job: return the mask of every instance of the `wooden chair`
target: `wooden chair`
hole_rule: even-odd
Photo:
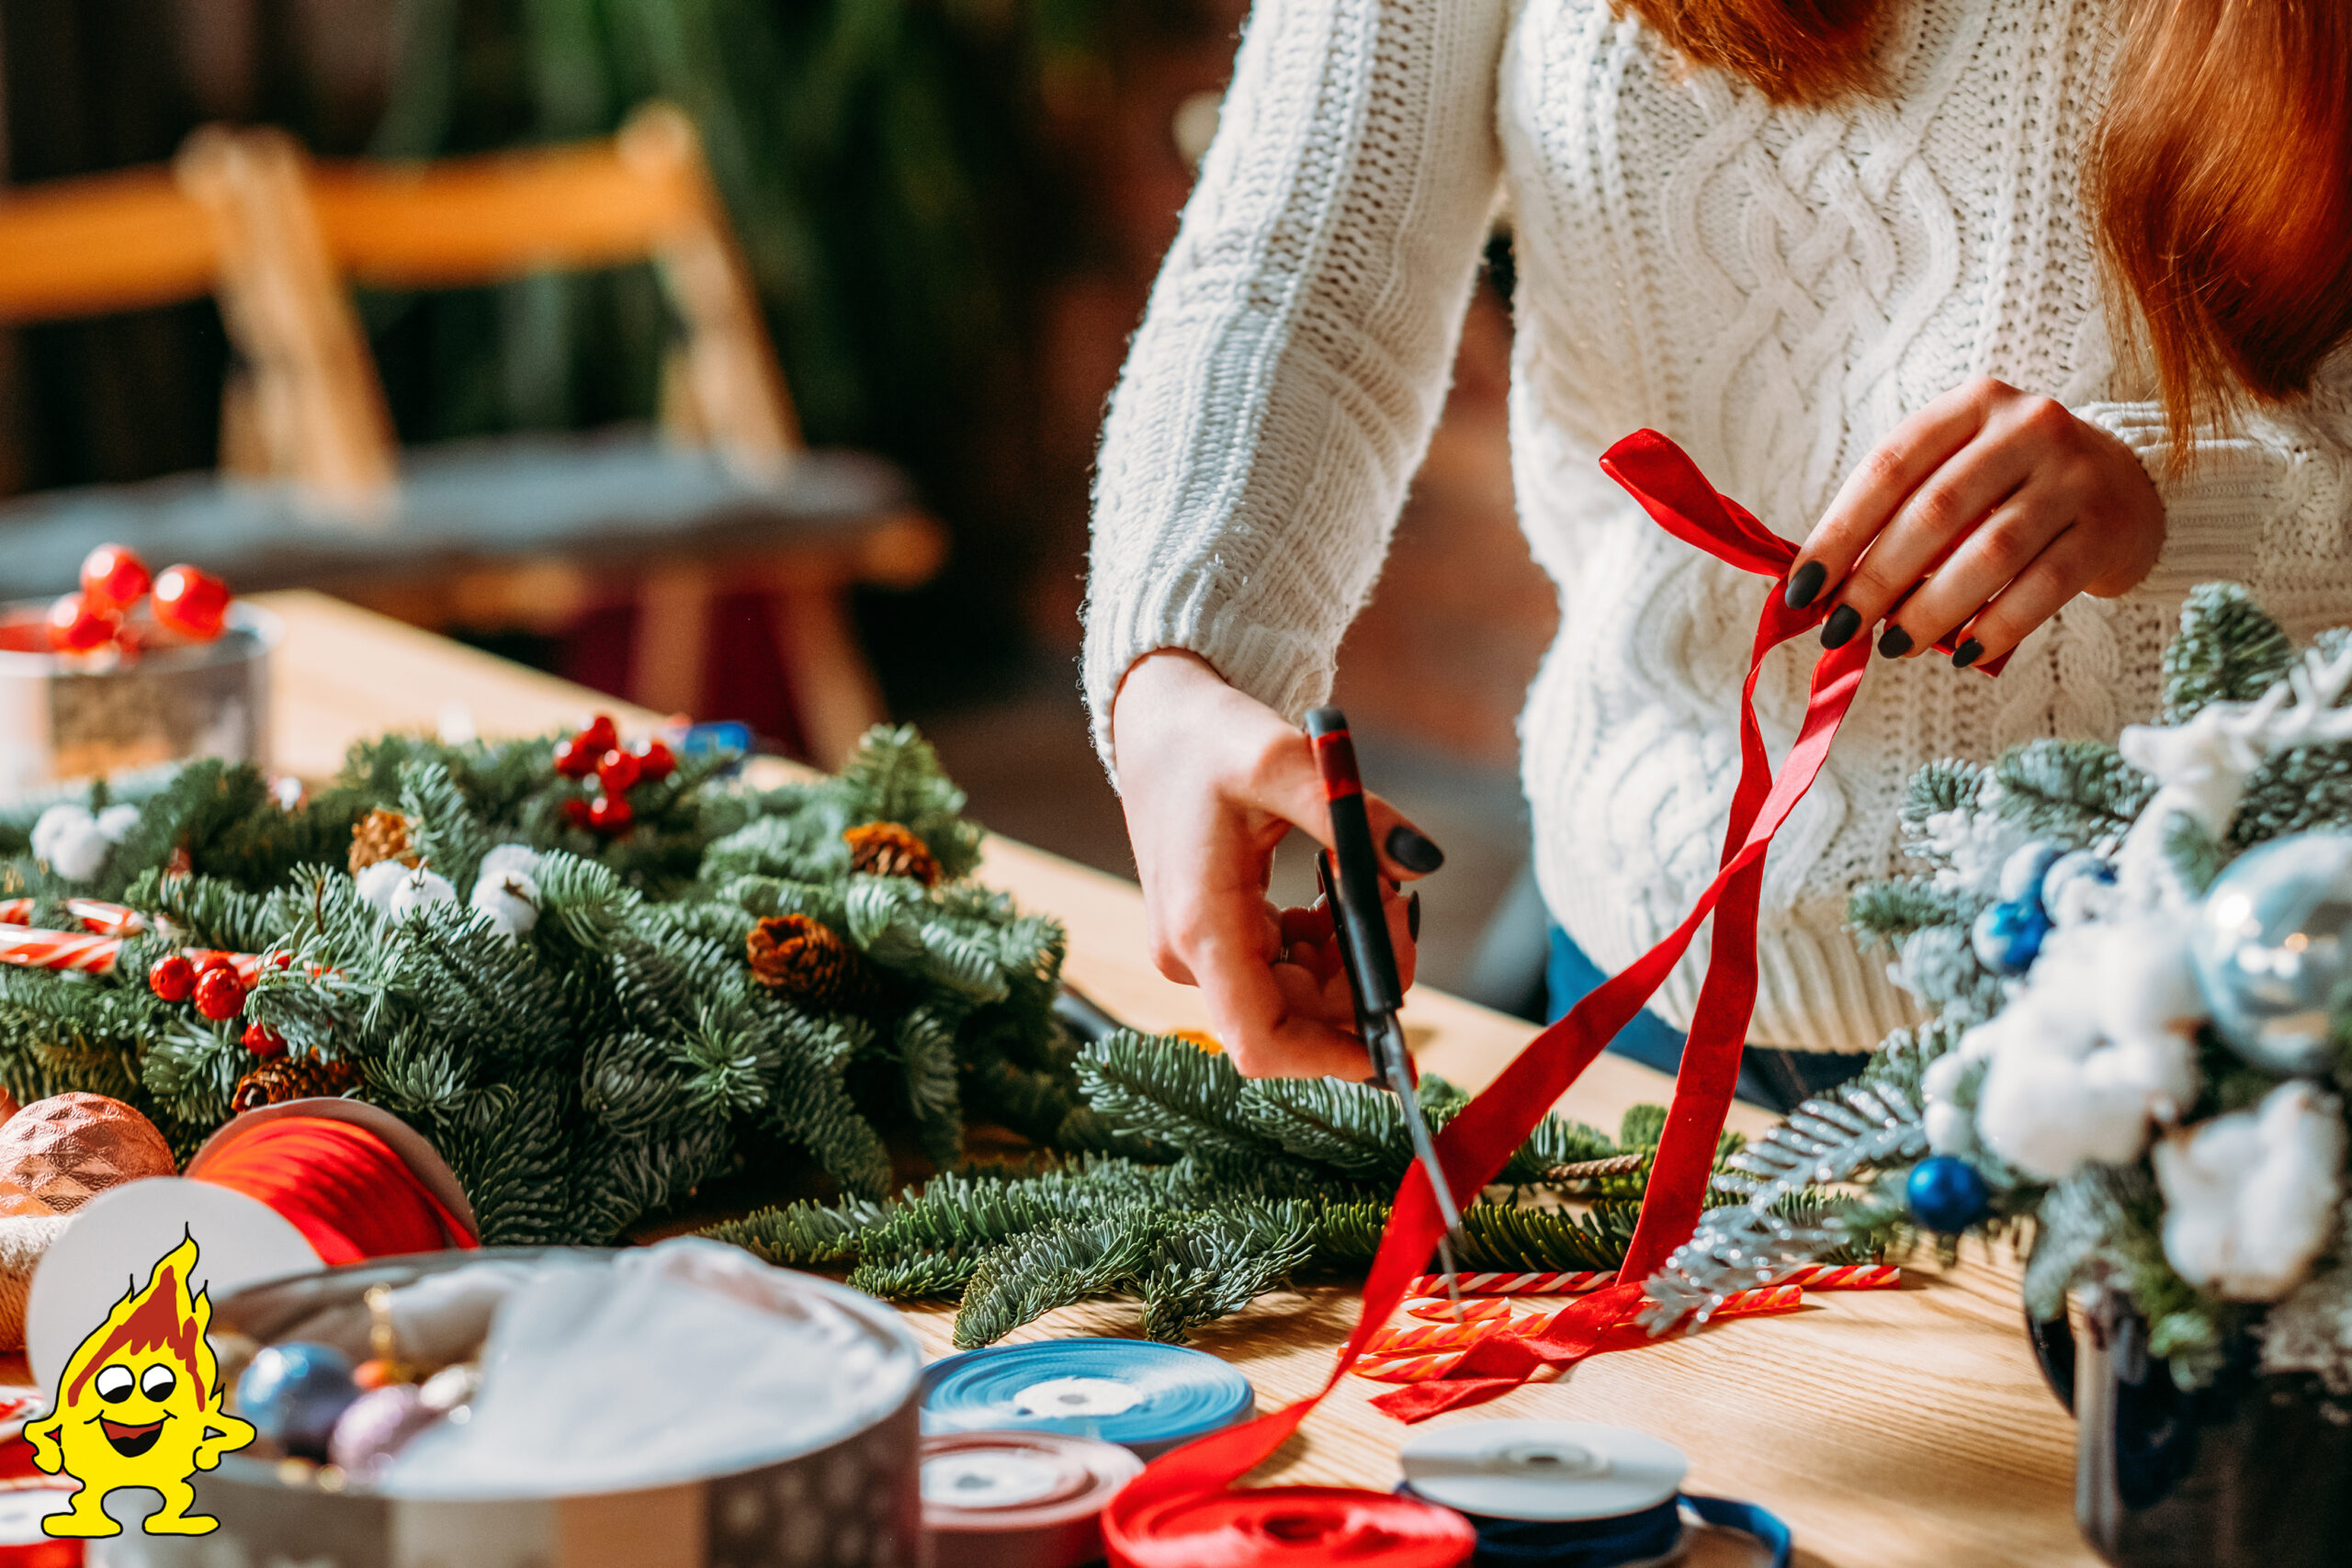
[[[243,588],[317,584],[422,624],[559,626],[618,583],[639,607],[629,697],[664,711],[699,705],[713,591],[760,591],[766,597],[801,728],[817,761],[836,763],[882,708],[847,613],[854,584],[913,585],[937,570],[944,542],[894,468],[865,455],[805,449],[747,277],[688,122],[674,108],[652,106],[610,141],[419,165],[312,163],[280,131],[209,130],[191,139],[169,180],[149,173],[0,201],[0,258],[30,233],[54,254],[136,230],[184,292],[208,270],[245,367],[224,396],[221,483],[187,479],[31,499],[0,507],[0,594],[53,592],[69,581],[80,550],[102,536],[212,567]],[[663,375],[662,429],[451,443],[397,452],[347,287],[442,287],[653,260],[685,331]],[[109,307],[94,282],[18,281],[0,259],[0,320]],[[155,303],[159,280],[127,303]]]

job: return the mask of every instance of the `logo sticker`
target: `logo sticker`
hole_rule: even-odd
[[[207,1334],[211,1307],[206,1292],[188,1292],[199,1253],[191,1234],[156,1262],[143,1289],[134,1284],[74,1352],[61,1372],[50,1416],[25,1427],[40,1470],[80,1482],[71,1508],[45,1517],[41,1528],[51,1537],[101,1537],[120,1534],[121,1527],[104,1511],[104,1499],[117,1490],[145,1489],[161,1494],[164,1506],[145,1518],[141,1529],[150,1535],[202,1535],[217,1529],[217,1518],[187,1513],[195,1501],[192,1475],[217,1467],[222,1456],[254,1441],[254,1427],[223,1411],[226,1393]]]

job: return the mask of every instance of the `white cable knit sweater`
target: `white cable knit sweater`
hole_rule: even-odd
[[[1827,768],[1770,854],[1755,1040],[1798,1048],[1863,1050],[1910,1015],[1903,997],[1842,929],[1849,887],[1900,867],[1896,807],[1917,765],[2048,735],[2107,737],[2154,710],[2160,653],[2188,583],[2239,579],[2299,634],[2352,618],[2352,369],[2339,357],[2311,405],[2210,443],[2187,479],[2162,478],[2160,414],[2115,368],[2077,173],[2114,46],[2111,0],[1906,0],[1883,46],[1890,98],[1823,109],[1772,109],[1747,85],[1689,66],[1603,0],[1258,0],[1216,141],[1114,396],[1100,457],[1083,682],[1107,757],[1107,707],[1126,668],[1155,648],[1195,649],[1234,683],[1295,718],[1328,694],[1341,633],[1366,598],[1444,394],[1462,314],[1498,195],[1514,222],[1518,274],[1512,423],[1518,508],[1536,558],[1559,583],[1564,618],[1521,725],[1540,882],[1555,918],[1604,968],[1621,968],[1676,924],[1712,874],[1738,763],[1735,709],[1762,583],[1669,538],[1598,471],[1597,454],[1638,426],[1660,428],[1778,532],[1802,539],[1850,468],[1905,414],[1964,379],[1988,374],[2060,399],[2144,455],[2168,505],[2168,542],[2152,578],[2122,600],[2077,599],[1992,680],[1934,659],[1875,662]],[[1776,754],[1793,734],[1814,649],[1778,653],[1758,700]],[[1704,954],[1687,960],[1655,1005],[1687,1024]]]

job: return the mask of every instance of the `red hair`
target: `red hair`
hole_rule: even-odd
[[[2120,0],[2126,27],[2104,118],[2088,147],[2085,178],[2103,259],[2112,276],[2118,344],[2144,340],[2161,383],[2176,460],[2186,459],[2198,427],[2224,422],[2253,401],[2282,403],[2307,392],[2319,365],[2352,333],[2352,5],[2346,0]],[[1891,0],[1617,0],[1695,63],[1743,75],[1776,104],[1820,104],[1874,86],[1867,45]]]

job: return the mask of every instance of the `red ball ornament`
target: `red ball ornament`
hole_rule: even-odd
[[[231,967],[206,970],[197,981],[194,997],[197,1010],[208,1020],[224,1021],[236,1017],[243,1010],[248,990]]]
[[[247,1025],[241,1037],[244,1048],[255,1057],[266,1059],[285,1055],[288,1044],[278,1031],[266,1024],[254,1022]]]
[[[196,969],[199,981],[203,976],[218,971],[234,972],[234,965],[230,954],[218,951],[206,952],[196,964]]]
[[[616,834],[626,830],[633,824],[634,812],[628,801],[617,796],[600,795],[589,805],[589,825],[597,831],[608,834]]]
[[[657,781],[667,777],[675,768],[676,759],[673,750],[660,739],[650,739],[642,743],[636,750],[639,779],[647,781]]]
[[[184,563],[167,568],[154,581],[153,592],[155,617],[165,629],[195,641],[212,641],[220,635],[232,594],[224,581]]]
[[[86,594],[68,593],[53,603],[47,615],[47,634],[52,649],[64,653],[87,653],[104,647],[113,640],[119,626],[116,615],[92,603]]]
[[[596,763],[596,773],[605,793],[612,796],[623,795],[639,781],[641,768],[640,759],[628,751],[616,748],[605,751]]]
[[[587,727],[579,733],[578,739],[592,748],[592,757],[599,756],[619,744],[615,720],[608,715],[600,715],[594,716]]]
[[[563,802],[562,809],[567,821],[576,828],[586,829],[592,827],[593,814],[592,808],[587,800],[575,797]]]
[[[148,977],[151,989],[157,998],[167,1003],[176,1004],[187,1001],[195,990],[198,979],[196,968],[187,958],[180,954],[169,954],[156,961],[149,969]]]
[[[582,780],[594,773],[601,752],[591,745],[582,734],[559,741],[554,750],[553,766],[560,775]]]
[[[126,547],[112,543],[98,545],[85,558],[79,573],[83,595],[96,607],[120,614],[149,592],[152,584],[150,570],[138,554]]]

